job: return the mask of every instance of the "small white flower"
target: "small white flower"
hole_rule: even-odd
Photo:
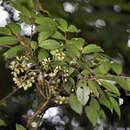
[[[65,77],[65,82],[67,82],[67,79]]]
[[[24,86],[24,91],[25,91],[29,88],[27,86]]]
[[[37,127],[37,123],[36,122],[32,122],[31,126],[34,128]]]

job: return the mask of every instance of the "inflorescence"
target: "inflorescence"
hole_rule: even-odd
[[[9,67],[12,71],[11,73],[13,76],[13,80],[16,85],[20,88],[22,88],[23,86],[24,90],[27,90],[30,86],[31,88],[34,82],[35,82],[35,78],[37,74],[37,73],[32,70],[31,69],[32,65],[33,64],[29,63],[29,58],[25,56],[20,56],[22,57],[16,57],[16,60],[11,62]]]

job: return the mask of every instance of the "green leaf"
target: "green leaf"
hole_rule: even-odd
[[[21,5],[20,5],[19,1],[12,1],[14,2],[10,2],[10,5],[14,7],[16,10],[21,11],[19,12],[26,16],[31,16],[31,14],[29,10],[29,8],[28,10],[25,6]]]
[[[60,47],[60,43],[55,40],[46,40],[44,41],[43,41],[40,43],[39,44],[40,47],[46,49],[52,50],[56,49]]]
[[[17,46],[15,46],[11,48],[4,53],[5,58],[10,59],[8,58],[12,58],[22,53],[25,48],[23,46],[19,45]]]
[[[0,34],[9,35],[11,34],[10,30],[6,27],[0,27]]]
[[[9,23],[8,25],[11,30],[13,33],[14,34],[17,36],[18,35],[20,35],[21,29],[20,25],[15,23]]]
[[[81,115],[82,113],[83,107],[78,100],[76,96],[72,95],[69,97],[69,102],[70,106],[72,109],[73,110],[77,113]]]
[[[27,129],[22,126],[23,125],[16,124],[16,130],[25,130]]]
[[[35,7],[34,2],[35,1],[31,0],[26,1],[28,0],[20,0],[17,2],[21,5],[25,6],[26,8],[30,10],[30,13]]]
[[[111,64],[111,66],[113,70],[116,74],[121,74],[122,72],[122,68],[121,64],[117,63],[115,63],[115,62]]]
[[[77,89],[76,94],[78,99],[82,105],[84,105],[88,102],[89,98],[90,91],[87,85],[87,81],[85,80],[79,80],[77,84]]]
[[[96,67],[93,69],[93,73],[97,76],[102,76],[102,74],[99,68],[99,67],[100,66]]]
[[[44,24],[36,26],[35,30],[39,32],[50,32],[52,35],[56,30],[56,28],[53,24],[49,23],[44,23]]]
[[[67,44],[73,44],[76,48],[80,50],[83,46],[85,42],[86,41],[82,38],[72,38],[71,40],[67,40]]]
[[[100,83],[99,82],[95,82],[97,83],[97,89],[99,93],[99,96],[101,96],[105,97],[105,94],[101,87],[100,85],[99,87]]]
[[[45,40],[49,38],[53,33],[52,31],[52,33],[48,31],[44,32],[40,32],[38,39],[39,43],[40,43]]]
[[[87,81],[85,80],[79,80],[77,84],[77,87],[80,87],[87,86]]]
[[[34,50],[36,50],[37,46],[37,42],[35,41],[31,41],[31,48]]]
[[[62,40],[64,40],[64,35],[58,31],[56,31],[52,36],[52,38]]]
[[[88,80],[88,85],[89,87],[92,91],[96,97],[99,97],[99,93],[97,89],[97,85],[99,84],[95,83],[95,81]]]
[[[39,15],[35,17],[35,23],[41,24],[44,25],[44,23],[48,23],[55,24],[55,22],[52,18],[46,17],[40,15],[39,17]]]
[[[26,23],[27,24],[31,24],[30,18],[20,13],[19,16],[20,20]]]
[[[109,97],[110,100],[115,111],[119,117],[120,119],[121,114],[119,105],[117,101],[112,97]]]
[[[126,80],[122,78],[116,78],[115,81],[119,84],[121,88],[127,91],[130,91],[130,86]]]
[[[126,79],[126,82],[129,89],[130,91],[130,78]]]
[[[96,125],[98,117],[98,113],[95,108],[94,108],[90,105],[86,107],[85,110],[87,116],[90,121],[93,125],[94,127]]]
[[[11,6],[13,6],[15,9],[21,11],[19,12],[26,16],[33,16],[35,14],[34,9],[35,9],[34,6],[33,0],[17,0],[19,1],[14,1],[10,2]]]
[[[102,96],[103,97],[98,98],[99,103],[103,105],[108,108],[111,112],[113,111],[113,107],[111,106],[110,102],[107,98]]]
[[[64,32],[67,31],[68,24],[67,23],[64,19],[60,18],[56,18],[56,22],[58,22],[58,28]]]
[[[103,87],[110,91],[111,92],[112,92],[118,95],[119,97],[120,95],[120,93],[116,86],[112,84],[102,80],[99,80]]]
[[[105,113],[103,109],[102,110],[101,107],[99,112],[101,117],[106,120],[107,118]]]
[[[4,36],[0,37],[0,44],[10,45],[14,45],[19,42],[18,41],[15,37],[13,37],[7,36]]]
[[[35,30],[41,32],[50,32],[50,36],[51,35],[56,31],[56,24],[54,20],[50,18],[41,16],[37,16],[35,20],[36,24],[37,23],[41,25],[36,26]]]
[[[0,119],[0,126],[6,126],[6,125],[5,121]]]
[[[98,52],[102,52],[104,51],[100,48],[102,47],[100,47],[95,44],[91,44],[86,46],[83,48],[83,53],[86,54]]]
[[[38,59],[41,63],[41,61],[49,56],[48,52],[44,49],[40,49],[38,55]]]
[[[84,76],[88,76],[89,75],[89,71],[85,69],[86,70],[84,70],[80,73]]]
[[[76,28],[77,27],[73,25],[69,25],[68,30],[68,32],[77,33],[81,32],[80,31],[80,30]]]
[[[99,111],[100,107],[100,106],[98,102],[95,98],[91,98],[90,105],[92,107],[98,111]]]
[[[103,63],[102,61],[99,67],[100,72],[103,74],[109,73],[107,72],[109,71],[111,66],[110,67],[110,62],[108,61],[104,61]]]
[[[70,57],[74,58],[75,57],[79,57],[80,56],[80,52],[76,47],[75,45],[71,44],[67,44],[63,47],[65,47],[67,55]]]
[[[76,93],[77,97],[79,101],[82,105],[86,105],[86,103],[87,103],[89,99],[90,91],[88,86],[81,86],[83,87],[78,87]]]

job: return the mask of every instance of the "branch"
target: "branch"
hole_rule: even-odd
[[[2,99],[0,100],[0,104],[5,101],[18,91],[20,88],[18,88],[14,90],[8,95]]]
[[[88,80],[92,80],[106,78],[118,78],[129,79],[130,77],[124,76],[115,75],[111,75],[97,76],[90,76],[86,78],[81,77],[81,75],[79,76],[81,79]]]
[[[34,119],[35,117],[36,119],[37,115],[41,114],[45,109],[49,103],[50,99],[49,97],[43,105],[42,105],[40,109],[38,109],[38,111],[27,120],[27,129],[29,127],[31,123]]]
[[[0,44],[0,47],[10,48],[12,47],[8,45]]]
[[[36,87],[40,95],[41,95],[45,100],[46,98],[41,89],[39,84],[37,83],[36,82]]]

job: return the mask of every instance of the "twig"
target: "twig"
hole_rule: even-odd
[[[2,99],[0,100],[0,104],[5,101],[10,97],[17,92],[20,88],[17,88],[14,90],[8,95]]]
[[[92,80],[106,78],[121,78],[126,79],[130,78],[130,77],[125,76],[113,75],[106,75],[102,76],[90,76],[86,78],[79,77],[82,79],[87,80]]]
[[[41,89],[38,83],[36,83],[36,87],[40,95],[45,99],[46,99],[46,98]]]
[[[46,92],[46,96],[49,97],[50,92],[49,89],[50,91],[49,87],[50,85],[49,81],[45,80],[46,86],[45,88]]]
[[[31,123],[34,119],[35,117],[36,119],[37,115],[41,114],[45,109],[47,106],[50,100],[50,99],[49,97],[43,105],[42,105],[40,109],[38,109],[38,111],[27,120],[27,127],[28,129]]]
[[[95,60],[100,57],[98,56],[88,59],[91,61],[91,60]]]
[[[11,46],[7,45],[0,44],[0,47],[11,48]]]
[[[67,38],[66,40],[67,35],[67,31],[65,31],[64,34],[64,40],[66,44],[66,42]]]

